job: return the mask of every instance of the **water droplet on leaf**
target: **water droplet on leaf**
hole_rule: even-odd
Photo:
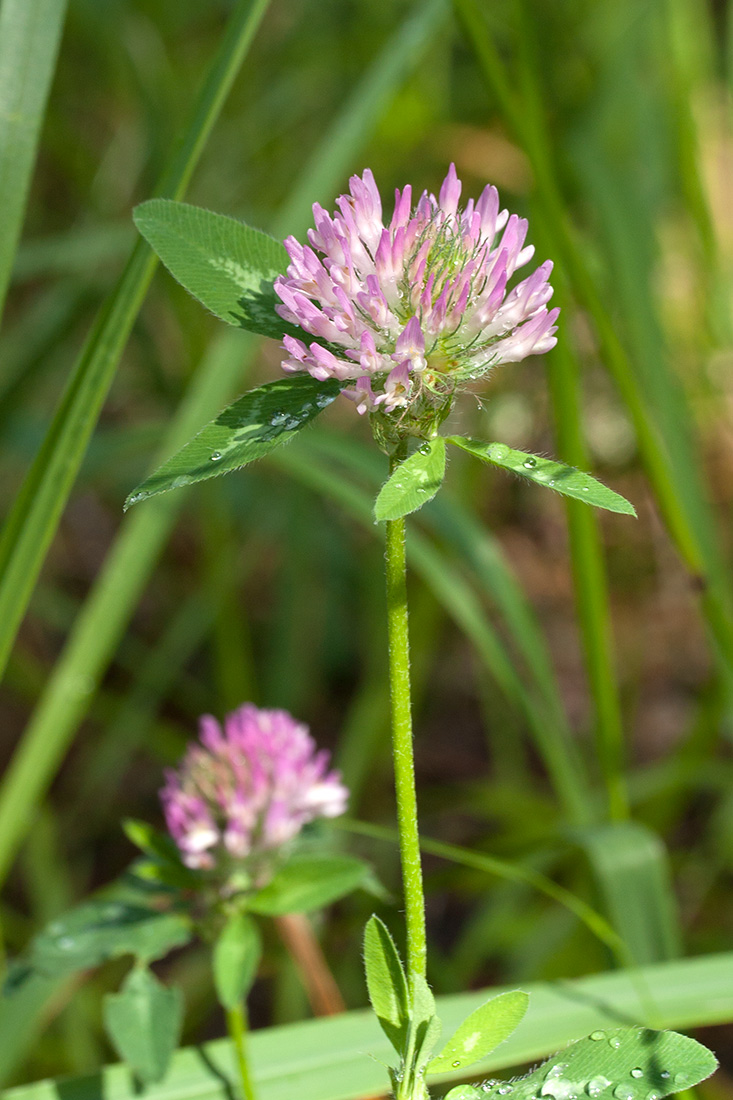
[[[210,460],[216,462],[222,459],[222,453],[218,451],[214,451],[210,456]]]
[[[635,1096],[635,1092],[629,1085],[620,1084],[615,1087],[613,1095],[619,1100],[634,1100]]]
[[[461,1063],[460,1060],[456,1060],[452,1062],[452,1068],[456,1068],[460,1067]]]
[[[585,1088],[589,1095],[589,1096],[594,1098],[600,1095],[611,1083],[605,1076],[599,1075],[590,1080]]]
[[[643,1077],[643,1070],[639,1067],[634,1067],[630,1072],[632,1077],[637,1078],[637,1079]]]
[[[609,1044],[613,1049],[617,1049],[621,1046],[621,1041],[618,1036],[614,1036],[609,1039]]]
[[[525,468],[530,469],[534,468],[537,464],[537,460],[532,457],[528,457],[523,464]]]
[[[418,449],[419,453],[425,455],[430,453],[431,447],[430,442],[425,442],[420,445]]]
[[[606,1036],[604,1030],[596,1030],[590,1034],[589,1038],[594,1041],[598,1041],[604,1039]]]
[[[664,1070],[660,1072],[660,1077],[665,1080],[669,1079],[671,1075],[669,1070]]]

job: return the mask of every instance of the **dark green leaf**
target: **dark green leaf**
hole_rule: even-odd
[[[142,483],[126,500],[125,508],[155,495],[238,469],[267,454],[276,447],[286,442],[334,400],[340,392],[341,384],[334,380],[319,381],[306,374],[297,374],[284,377],[249,392],[225,409],[185,446]]]
[[[439,436],[424,444],[394,470],[378,494],[374,509],[375,518],[379,521],[393,520],[417,510],[434,497],[442,485],[445,472],[445,440]]]
[[[382,1028],[395,1050],[401,1055],[405,1054],[409,1021],[409,1010],[407,984],[402,964],[389,931],[380,919],[373,915],[365,926],[364,953],[367,987],[371,1004]]]
[[[117,1052],[146,1085],[160,1080],[165,1075],[171,1056],[179,1043],[183,1014],[183,999],[179,988],[166,989],[147,968],[135,967],[128,976],[119,993],[106,995],[104,1002],[104,1026]]]
[[[279,302],[272,285],[276,276],[284,272],[289,261],[284,246],[272,237],[237,220],[196,206],[164,199],[151,199],[134,210],[134,220],[139,230],[177,281],[217,316],[228,323],[261,334],[279,339],[285,331],[295,331],[275,313],[275,305]]]
[[[509,1088],[512,1100],[525,1100],[540,1095],[551,1100],[569,1100],[570,1096],[589,1097],[593,1100],[658,1100],[673,1093],[692,1087],[712,1074],[718,1064],[714,1055],[695,1040],[676,1033],[635,1027],[599,1030],[565,1048],[527,1076],[512,1082]],[[497,1081],[479,1087],[461,1086],[448,1093],[446,1100],[484,1100],[488,1096],[507,1096],[507,1082]]]
[[[214,980],[218,998],[223,1007],[232,1008],[243,1000],[247,995],[255,978],[261,955],[261,936],[254,921],[245,914],[236,914],[231,917],[214,945],[213,958],[213,968]]]
[[[360,860],[347,856],[305,856],[295,857],[279,870],[269,884],[252,897],[248,907],[253,911],[265,915],[275,916],[295,912],[304,912],[320,908],[344,896],[360,886],[368,869]]]
[[[174,947],[183,945],[191,939],[190,924],[184,916],[176,913],[160,913],[144,907],[114,900],[102,899],[86,903],[51,922],[32,942],[28,963],[30,970],[49,976],[60,976],[97,966],[109,959],[131,953],[146,962],[161,957]]]
[[[443,1049],[425,1068],[428,1073],[448,1072],[452,1069],[462,1069],[481,1060],[514,1032],[527,1010],[530,996],[520,991],[511,991],[500,995],[486,1002],[467,1017],[448,1041]]]
[[[561,462],[513,449],[502,443],[488,443],[451,435],[448,441],[483,461],[509,470],[538,484],[549,487],[565,495],[581,500],[585,503],[611,511],[636,516],[635,508],[620,495],[587,474]]]

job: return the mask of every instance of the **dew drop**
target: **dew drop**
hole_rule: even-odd
[[[611,1082],[604,1076],[599,1075],[590,1080],[585,1088],[589,1095],[589,1096],[595,1098],[609,1086]]]
[[[431,447],[430,442],[424,442],[418,449],[419,453],[425,455],[430,453]]]
[[[537,464],[537,459],[530,457],[525,460],[523,464],[525,468],[530,469],[534,468]]]
[[[221,452],[215,450],[210,456],[210,460],[214,462],[221,460],[223,456]]]
[[[555,481],[554,479],[550,479],[547,484],[551,487],[555,485]]]
[[[615,1087],[613,1095],[619,1100],[634,1100],[635,1096],[635,1092],[629,1085],[620,1084]]]
[[[587,492],[589,491],[589,487],[587,486],[583,486],[582,489],[583,492]]]
[[[420,495],[425,495],[427,491],[424,487],[417,487],[416,492]]]
[[[614,1049],[618,1049],[621,1045],[621,1039],[617,1036],[612,1036],[608,1041],[610,1046]]]
[[[674,1077],[674,1084],[676,1088],[683,1088],[687,1086],[689,1082],[689,1075],[685,1072],[677,1072]]]
[[[643,1077],[643,1070],[639,1067],[634,1067],[630,1072],[632,1077],[637,1079]]]
[[[604,1030],[596,1030],[590,1034],[589,1038],[594,1041],[598,1041],[606,1038]]]
[[[646,1100],[661,1100],[661,1094],[655,1091],[651,1091],[646,1095]]]
[[[452,1066],[453,1068],[457,1068],[461,1066],[460,1060],[456,1060],[452,1062]]]
[[[671,1075],[669,1070],[664,1070],[660,1072],[660,1077],[665,1080],[669,1079]]]
[[[499,1095],[508,1095],[513,1091],[511,1085],[504,1085],[498,1089]]]

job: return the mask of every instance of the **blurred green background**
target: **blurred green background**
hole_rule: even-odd
[[[313,200],[330,208],[353,172],[372,167],[389,211],[394,186],[437,190],[452,159],[469,197],[494,182],[509,209],[528,216],[539,259],[555,259],[561,343],[551,356],[501,368],[479,394],[464,396],[453,416],[454,429],[583,465],[634,502],[640,518],[600,515],[454,454],[442,496],[415,517],[410,588],[421,822],[425,835],[476,848],[549,875],[606,913],[638,962],[728,949],[733,929],[733,628],[731,624],[733,153],[731,113],[732,7],[703,0],[514,0],[501,4],[370,3],[366,0],[273,0],[196,171],[186,199],[280,235],[305,232]],[[30,729],[65,744],[46,799],[35,800],[0,908],[6,952],[14,955],[45,921],[121,871],[134,854],[118,828],[121,816],[161,820],[157,797],[162,768],[178,759],[202,712],[220,715],[246,700],[291,709],[332,752],[353,792],[352,816],[392,825],[381,538],[368,509],[387,467],[350,403],[340,402],[288,449],[240,474],[122,512],[122,500],[149,470],[183,404],[190,434],[228,400],[279,372],[279,346],[227,332],[161,270],[140,312],[13,650],[0,702],[0,757],[5,765]],[[218,0],[71,0],[0,339],[0,504],[7,511],[41,442],[90,326],[135,241],[130,208],[150,195],[217,48],[231,4]],[[572,915],[528,887],[430,857],[426,861],[432,982],[437,992],[594,972],[614,964],[607,951]],[[12,1081],[87,1069],[110,1057],[99,1023],[99,1000],[123,972],[115,963],[76,992],[66,986],[28,1006],[2,1068]],[[324,950],[349,1007],[365,1004],[359,934],[375,900],[363,894],[338,904],[317,924]],[[273,935],[252,1005],[255,1025],[299,1018],[309,1010],[292,962]],[[200,951],[190,948],[161,969],[187,991],[186,1042],[223,1032]],[[388,843],[341,838],[367,856],[395,898],[400,890],[395,848]],[[377,908],[395,926],[398,902]]]

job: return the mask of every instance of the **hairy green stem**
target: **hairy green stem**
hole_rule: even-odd
[[[426,976],[426,940],[424,895],[417,814],[411,706],[408,616],[406,579],[405,520],[401,518],[386,522],[386,567],[389,671],[392,737],[397,814],[400,843],[407,936],[407,977],[410,990],[414,989],[415,980]]]
[[[246,1006],[243,1002],[226,1010],[227,1028],[234,1047],[244,1100],[256,1100],[256,1095],[250,1070],[247,1045],[248,1021]]]

